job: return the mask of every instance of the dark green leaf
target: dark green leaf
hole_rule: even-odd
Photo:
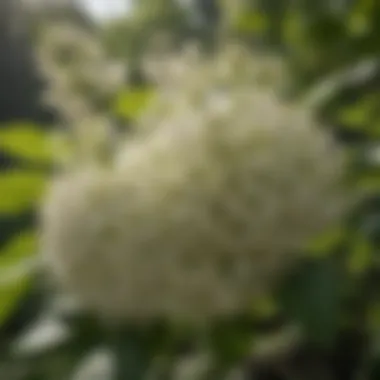
[[[293,320],[298,322],[309,338],[315,342],[322,345],[329,345],[333,343],[338,332],[340,322],[341,310],[341,296],[342,276],[340,268],[334,257],[328,259],[315,261],[309,263],[291,278],[281,291],[280,301],[284,308],[285,313]]]

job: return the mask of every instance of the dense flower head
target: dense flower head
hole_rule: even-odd
[[[43,213],[42,241],[47,264],[66,288],[78,296],[87,307],[106,317],[122,319],[147,320],[159,317],[177,320],[206,320],[248,310],[255,298],[267,293],[288,269],[312,238],[340,222],[346,211],[350,196],[344,185],[346,165],[344,153],[313,119],[311,110],[299,104],[287,104],[280,100],[272,86],[258,81],[262,68],[269,68],[265,60],[251,65],[259,56],[253,58],[244,50],[232,48],[211,59],[193,55],[177,60],[178,70],[159,78],[157,94],[150,108],[140,121],[140,133],[121,147],[111,168],[81,170],[68,174],[54,183],[48,196]]]

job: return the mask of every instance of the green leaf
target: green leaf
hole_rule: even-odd
[[[295,274],[282,289],[280,295],[279,300],[282,305],[285,312],[292,320],[298,322],[308,337],[317,344],[327,346],[333,343],[338,332],[341,311],[340,304],[342,293],[342,278],[339,266],[333,257],[323,260],[319,260],[309,263],[300,271]]]
[[[371,32],[373,28],[371,14],[374,10],[374,5],[375,3],[371,0],[362,0],[352,4],[354,4],[350,13],[345,19],[345,24],[347,32],[350,36],[355,38],[364,36]]]
[[[0,149],[13,155],[30,160],[48,163],[52,161],[53,153],[49,146],[47,133],[40,130],[35,126],[31,124],[21,124],[19,125],[13,125],[0,131]]]
[[[252,347],[252,343],[255,336],[255,329],[253,320],[248,316],[244,316],[240,317],[236,317],[230,320],[216,322],[211,327],[209,331],[206,343],[213,354],[214,358],[218,364],[218,368],[225,370],[234,366],[250,354]]]
[[[31,280],[29,276],[33,261],[33,256],[36,251],[36,235],[34,231],[28,231],[22,233],[14,239],[4,248],[0,254],[0,326],[13,310],[22,296],[24,295],[29,288]]]
[[[374,333],[379,333],[380,331],[380,301],[376,301],[370,304],[367,319],[368,326],[371,332]]]
[[[264,319],[268,319],[273,317],[277,314],[278,310],[278,306],[276,302],[276,300],[269,296],[264,296],[264,297],[256,299],[253,305],[252,306],[252,315],[256,318]]]
[[[242,16],[239,18],[234,27],[238,32],[247,33],[262,33],[266,31],[269,26],[269,21],[265,14],[261,13],[257,11],[253,11],[249,12],[244,12]]]
[[[319,258],[323,259],[328,256],[332,253],[332,249],[336,247],[342,240],[345,236],[346,232],[343,227],[339,227],[329,231],[325,233],[313,240],[307,250],[306,254],[308,257]]]
[[[153,94],[152,88],[142,88],[140,89],[136,89],[132,91],[126,91],[121,93],[118,97],[115,103],[114,108],[114,112],[119,116],[127,119],[128,120],[133,120],[139,117],[141,113],[145,108],[150,100]]]
[[[305,37],[307,37],[305,23],[305,18],[300,11],[296,11],[292,9],[291,11],[287,12],[284,18],[284,39],[289,45],[293,47],[297,47],[302,46],[303,49],[308,47],[303,45],[305,41]]]
[[[358,182],[358,188],[362,190],[362,191],[373,192],[379,192],[380,190],[380,180],[379,176],[362,176],[364,177],[358,179],[357,184]]]
[[[116,366],[115,371],[115,380],[143,380],[145,377],[150,365],[151,358],[146,346],[144,345],[144,341],[138,331],[126,329],[125,331],[120,331],[117,335],[113,347],[113,353],[115,357]]]
[[[353,128],[361,128],[366,124],[370,122],[369,114],[368,111],[368,107],[362,104],[355,105],[356,106],[343,109],[338,114],[338,120],[348,127]]]
[[[337,112],[337,120],[342,123],[348,128],[356,129],[359,128],[364,128],[372,124],[373,120],[373,116],[378,108],[379,98],[379,94],[376,93],[368,95],[357,103],[353,105],[346,107],[342,109]]]
[[[4,247],[4,248],[0,253],[0,268],[7,266],[14,265],[15,261],[22,260],[26,258],[30,257],[31,253],[35,252],[37,248],[37,243],[36,232],[32,230],[33,231],[25,231],[21,233]]]
[[[45,187],[46,182],[46,178],[45,174],[18,170],[12,170],[14,171],[0,172],[0,214],[15,214],[33,207],[40,199]]]
[[[347,29],[350,35],[357,37],[362,36],[369,33],[371,30],[372,26],[369,21],[371,21],[364,15],[359,13],[355,13],[348,19],[347,24]]]
[[[364,236],[358,235],[353,241],[352,245],[348,259],[348,270],[351,274],[356,275],[360,275],[365,273],[370,267],[373,262],[373,258],[372,251],[373,253],[373,248],[370,242]]]

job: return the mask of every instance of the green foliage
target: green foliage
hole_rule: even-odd
[[[334,343],[338,333],[340,325],[342,289],[343,277],[339,266],[334,257],[309,263],[291,278],[288,284],[283,288],[280,297],[281,302],[284,306],[285,312],[294,321],[300,322],[308,337],[315,343],[329,346]]]
[[[336,117],[336,122],[344,125],[347,129],[351,129],[359,131],[370,138],[375,139],[380,137],[380,115],[378,111],[380,94],[374,93],[363,97],[355,103],[351,105],[343,107],[342,109],[338,110]]]
[[[144,342],[134,328],[134,331],[130,331],[119,333],[113,347],[114,347],[114,351],[116,362],[115,380],[122,380],[126,379],[137,380],[143,380],[149,368],[150,359],[149,354],[149,347],[145,347]]]
[[[269,26],[269,21],[266,17],[262,12],[255,12],[251,11],[249,12],[245,12],[237,21],[234,27],[238,33],[246,34],[249,33],[261,34],[265,32]]]
[[[252,348],[252,343],[257,332],[257,330],[251,318],[241,318],[237,317],[231,320],[217,323],[210,328],[208,340],[208,344],[211,351],[214,355],[219,369],[223,369],[225,370],[237,364]]]
[[[31,281],[30,273],[32,266],[32,260],[37,250],[37,238],[34,231],[27,231],[19,234],[16,238],[12,239],[0,253],[0,325],[4,322],[16,306],[20,300],[29,288]]]
[[[351,243],[347,262],[347,266],[348,272],[355,276],[360,276],[366,273],[371,267],[374,263],[374,248],[370,241],[360,234],[356,234],[352,239],[352,243]]]
[[[0,187],[1,191],[0,206],[0,214],[15,214],[35,207],[43,194],[46,182],[46,175],[44,174],[21,170],[13,170],[5,172],[0,172]]]
[[[31,221],[26,223],[25,215],[31,215],[31,212],[37,208],[43,194],[47,178],[47,171],[53,163],[53,153],[50,149],[47,133],[31,122],[23,123],[10,123],[0,129],[0,152],[14,158],[15,162],[22,162],[21,166],[15,164],[0,172],[0,217],[5,228],[0,232],[1,238],[6,245],[0,249],[0,329],[12,322],[14,317],[21,318],[17,313],[29,293],[35,279],[33,275],[35,255],[38,249],[37,233],[34,225]],[[9,225],[7,229],[7,220]]]
[[[46,133],[33,124],[28,124],[12,124],[0,131],[0,150],[7,153],[35,162],[50,163],[52,162],[52,151],[50,148],[49,141]]]
[[[114,104],[113,111],[116,115],[127,121],[135,121],[141,114],[144,110],[147,105],[154,94],[153,89],[148,87],[148,88],[139,87],[131,90],[126,90],[120,93],[117,98]]]

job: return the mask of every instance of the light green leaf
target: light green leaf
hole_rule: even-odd
[[[370,267],[373,262],[373,254],[372,256],[373,248],[370,243],[365,237],[358,235],[353,243],[347,263],[349,272],[355,275],[360,275],[365,273]]]
[[[36,235],[34,231],[28,231],[22,233],[8,244],[0,254],[0,326],[9,315],[17,304],[20,299],[28,289],[31,281],[30,274],[33,267],[34,259],[34,255],[36,251]]]
[[[378,191],[376,192],[380,191],[380,178],[377,176],[364,176],[360,178],[358,178],[358,188],[362,190],[362,191],[366,191],[370,193],[373,192]]]
[[[28,289],[30,285],[30,279],[25,276],[10,281],[6,284],[1,284],[0,289],[0,325],[2,325],[6,319],[12,312],[17,305],[21,297],[25,294]]]
[[[20,212],[34,206],[39,200],[44,190],[46,180],[46,176],[41,173],[14,170],[9,172],[0,172],[0,214],[12,214]]]
[[[114,112],[119,116],[125,118],[129,120],[133,120],[140,116],[141,112],[144,110],[152,96],[153,92],[151,88],[143,88],[130,91],[126,91],[121,93],[118,97],[115,103],[114,108]]]
[[[12,125],[0,131],[0,149],[13,155],[33,161],[52,162],[53,153],[49,145],[48,136],[46,132],[40,130],[35,126],[31,124],[22,124],[18,125]]]
[[[306,251],[306,255],[310,257],[323,259],[331,254],[331,249],[337,244],[341,241],[345,234],[344,228],[340,227],[331,230],[319,236],[312,241],[310,245]]]
[[[342,123],[349,128],[365,128],[372,124],[374,112],[377,110],[379,101],[379,94],[375,93],[367,96],[357,103],[351,106],[344,108],[337,112],[338,121]]]
[[[359,104],[359,105],[341,110],[338,114],[338,120],[343,123],[346,127],[353,128],[361,128],[365,125],[370,122],[369,113],[367,108],[364,104]]]
[[[374,2],[371,0],[358,1],[354,4],[350,13],[345,19],[345,23],[346,29],[349,35],[353,37],[361,37],[368,34],[372,31],[373,27],[372,19],[371,14],[374,9]]]
[[[0,269],[6,266],[14,265],[15,261],[22,260],[31,256],[31,252],[33,253],[37,248],[37,242],[36,233],[34,230],[30,231],[29,230],[20,233],[19,235],[6,245],[4,249],[0,251]]]
[[[284,38],[287,43],[294,47],[295,46],[305,48],[308,46],[301,46],[304,44],[306,35],[305,18],[300,11],[290,10],[286,15],[284,19]]]
[[[239,18],[234,27],[238,32],[247,33],[262,33],[266,31],[269,25],[269,21],[265,14],[261,13],[257,11],[252,11],[250,12],[246,12]]]
[[[269,296],[264,296],[264,297],[256,299],[252,307],[252,313],[255,317],[264,318],[262,319],[267,318],[268,319],[274,316],[275,316],[278,311],[278,306],[276,302],[276,300]]]

